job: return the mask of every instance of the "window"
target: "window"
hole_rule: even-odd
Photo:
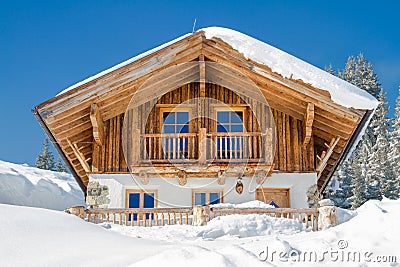
[[[216,141],[216,159],[219,160],[242,159],[244,154],[245,148],[245,143],[247,140],[244,135],[235,135],[235,133],[243,133],[245,129],[244,128],[244,108],[238,108],[234,110],[217,110],[216,116],[217,122],[217,132],[222,134],[217,134]],[[228,135],[223,133],[229,133]]]
[[[181,110],[174,108],[164,108],[160,110],[161,112],[161,133],[166,135],[161,139],[164,159],[188,159],[189,155],[189,140],[188,136],[181,135],[183,134],[189,133],[189,111],[185,110]]]
[[[164,111],[162,114],[163,122],[162,129],[162,133],[189,133],[189,112],[185,111],[178,111],[174,112]]]
[[[129,208],[153,208],[157,206],[157,200],[156,202],[157,195],[157,191],[155,190],[143,190],[130,189],[126,190],[126,207]]]
[[[217,111],[217,132],[243,132],[244,130],[244,121],[243,116],[244,112],[242,111]]]
[[[223,202],[223,192],[221,191],[215,190],[193,190],[193,194],[192,199],[193,206],[201,205],[202,206],[221,203]]]
[[[126,190],[126,208],[155,208],[157,205],[157,192],[156,190],[152,190],[146,191],[142,190],[128,189],[130,190]],[[138,215],[134,214],[134,220],[136,220]],[[148,214],[146,216],[148,219]]]

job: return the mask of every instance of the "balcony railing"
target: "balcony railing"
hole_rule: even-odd
[[[237,132],[233,133],[212,133],[208,134],[208,137],[211,138],[213,146],[211,146],[211,156],[214,162],[241,162],[245,161],[254,162],[254,161],[258,162],[262,157],[262,137],[261,133],[256,133],[250,132],[248,133]]]
[[[181,133],[179,134],[147,134],[143,135],[142,141],[144,145],[144,149],[141,150],[142,155],[141,156],[141,160],[150,160],[153,162],[158,162],[162,163],[178,161],[186,162],[196,160],[197,148],[197,133]]]
[[[195,163],[199,161],[201,155],[205,155],[204,160],[208,162],[222,163],[231,162],[243,163],[244,162],[260,162],[263,158],[263,136],[261,133],[249,132],[232,132],[230,133],[212,133],[204,134],[198,133],[160,134],[144,134],[141,138],[141,142],[140,157],[141,161],[150,161],[154,163]]]

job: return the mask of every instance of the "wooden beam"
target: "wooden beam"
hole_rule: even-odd
[[[306,112],[304,116],[304,129],[305,133],[304,134],[304,138],[303,145],[306,146],[309,144],[312,136],[312,129],[314,118],[314,104],[309,102],[307,106]]]
[[[84,155],[79,150],[76,144],[73,144],[68,138],[67,141],[69,145],[73,151],[76,157],[79,161],[86,173],[87,172],[91,172],[91,170]]]
[[[200,91],[200,97],[205,97],[206,81],[206,67],[204,59],[204,55],[202,54],[200,54],[199,59],[199,73]]]
[[[318,175],[318,179],[321,177],[322,173],[326,166],[328,162],[328,161],[332,154],[336,145],[337,145],[340,139],[340,137],[336,138],[337,139],[333,138],[329,144],[329,148],[326,152],[324,151],[319,164],[317,168]]]
[[[91,106],[90,114],[90,118],[93,128],[93,135],[95,142],[99,145],[103,145],[104,143],[103,125],[103,121],[101,116],[100,111],[96,103],[93,103]]]

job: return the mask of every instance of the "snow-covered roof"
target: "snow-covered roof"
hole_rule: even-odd
[[[197,31],[204,31],[207,39],[215,38],[219,38],[230,45],[236,50],[243,54],[247,58],[269,67],[272,71],[277,73],[286,78],[299,79],[319,89],[327,90],[330,94],[333,101],[348,108],[365,109],[374,110],[379,102],[371,95],[365,91],[329,73],[289,54],[268,44],[249,36],[234,30],[220,27],[207,27]],[[158,51],[191,35],[189,33],[134,57],[71,86],[62,91],[58,95],[62,94],[100,77]]]

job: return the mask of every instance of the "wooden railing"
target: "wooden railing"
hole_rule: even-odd
[[[149,226],[180,225],[191,225],[193,221],[193,212],[192,208],[143,208],[139,209],[133,208],[127,209],[86,209],[83,214],[77,215],[94,224],[106,222],[128,226]],[[315,232],[318,228],[318,209],[308,208],[250,208],[211,208],[211,214],[206,215],[205,217],[207,221],[210,219],[220,216],[235,214],[265,214],[272,217],[279,218],[283,218],[295,220],[303,224],[308,228]]]
[[[304,223],[306,227],[311,229],[312,231],[316,231],[318,228],[318,216],[319,214],[318,209],[308,208],[267,208],[269,209],[261,208],[211,208],[214,217],[227,215],[234,214],[265,214],[277,218],[284,218],[296,220],[300,223]]]
[[[211,154],[213,156],[215,162],[234,162],[236,161],[241,162],[245,161],[252,162],[256,161],[257,162],[263,157],[262,148],[263,148],[262,141],[262,133],[244,132],[231,132],[227,133],[211,133],[207,135],[212,139],[214,146],[212,149]]]
[[[180,163],[198,162],[198,155],[205,153],[207,162],[223,163],[228,162],[259,162],[263,157],[263,135],[260,133],[246,132],[232,132],[228,133],[209,133],[205,135],[212,140],[211,145],[206,145],[202,147],[207,151],[199,151],[199,134],[195,133],[165,134],[144,134],[141,138],[141,161],[150,161],[154,163],[169,163],[173,162]]]
[[[127,209],[91,209],[85,210],[85,220],[97,224],[97,223],[110,222],[110,223],[128,226],[159,226],[179,224],[183,224],[190,225],[192,222],[192,208],[129,208]]]
[[[181,133],[179,134],[147,134],[143,135],[143,140],[144,148],[141,153],[143,153],[141,158],[145,160],[150,160],[154,162],[166,162],[181,161],[186,162],[192,160],[196,158],[197,144],[197,133]]]

